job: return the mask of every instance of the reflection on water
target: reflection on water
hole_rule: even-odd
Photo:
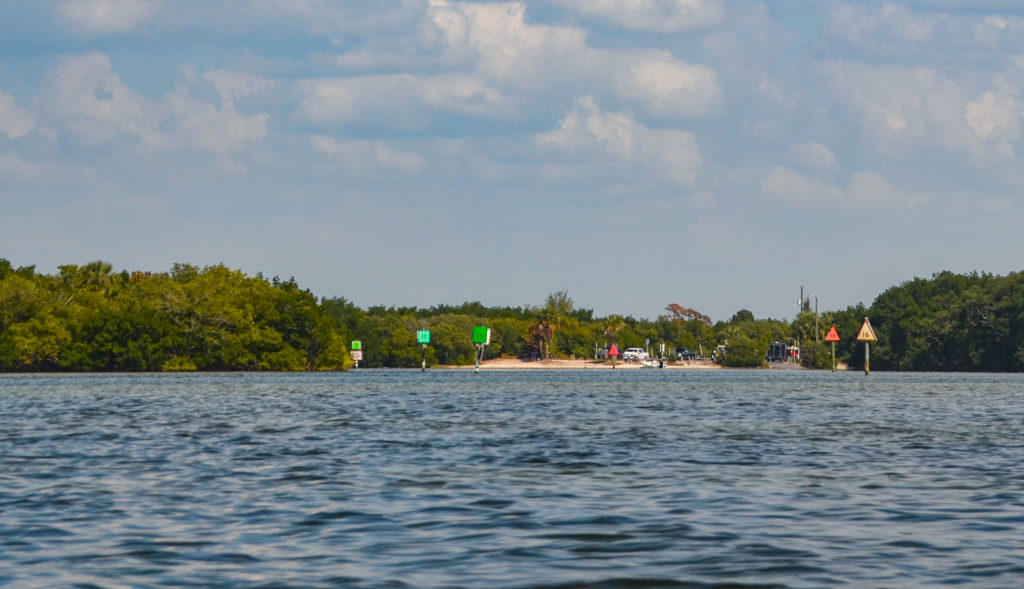
[[[164,587],[798,587],[1017,586],[1024,575],[1024,378],[1016,375],[940,375],[733,371],[577,371],[573,372],[359,371],[320,375],[208,375],[0,376],[0,587]]]

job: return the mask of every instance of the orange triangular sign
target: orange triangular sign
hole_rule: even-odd
[[[834,325],[831,328],[825,337],[824,341],[829,342],[837,342],[841,340]]]
[[[876,336],[867,318],[865,320],[859,333],[857,337],[857,341],[864,342],[876,342],[877,340]]]

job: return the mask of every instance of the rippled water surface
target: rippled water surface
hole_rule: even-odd
[[[1017,375],[834,374],[793,371],[587,371],[485,372],[354,371],[346,374],[224,375],[0,376],[0,587],[829,587],[1024,586],[1024,377]]]

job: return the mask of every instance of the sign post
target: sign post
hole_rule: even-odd
[[[490,328],[483,326],[474,326],[472,334],[472,340],[476,347],[476,367],[475,372],[478,373],[480,369],[480,364],[483,358],[485,346],[490,343],[491,332]]]
[[[361,347],[361,340],[354,340],[351,342],[350,353],[352,358],[355,362],[355,368],[359,368],[359,362],[363,359],[363,355]]]
[[[430,342],[430,330],[417,330],[417,343],[422,344],[422,354],[421,371],[425,371],[426,365],[426,347]]]
[[[836,369],[836,363],[835,348],[836,342],[840,341],[840,338],[838,334],[834,325],[833,325],[828,333],[825,338],[825,342],[831,342],[831,348],[832,358],[831,369],[834,373]]]
[[[608,354],[609,358],[611,359],[612,369],[615,369],[615,361],[616,357],[620,355],[619,351],[617,347],[616,343],[613,342]]]
[[[864,342],[865,346],[865,375],[870,375],[870,353],[869,346],[870,342],[877,342],[877,338],[869,322],[868,318],[865,318],[863,325],[857,337],[857,341]]]

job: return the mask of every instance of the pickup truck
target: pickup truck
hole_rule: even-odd
[[[678,361],[689,360],[696,360],[697,354],[691,350],[685,347],[675,348],[675,354]]]
[[[647,353],[641,348],[637,348],[627,348],[622,355],[622,360],[630,362],[638,362],[647,359]]]

